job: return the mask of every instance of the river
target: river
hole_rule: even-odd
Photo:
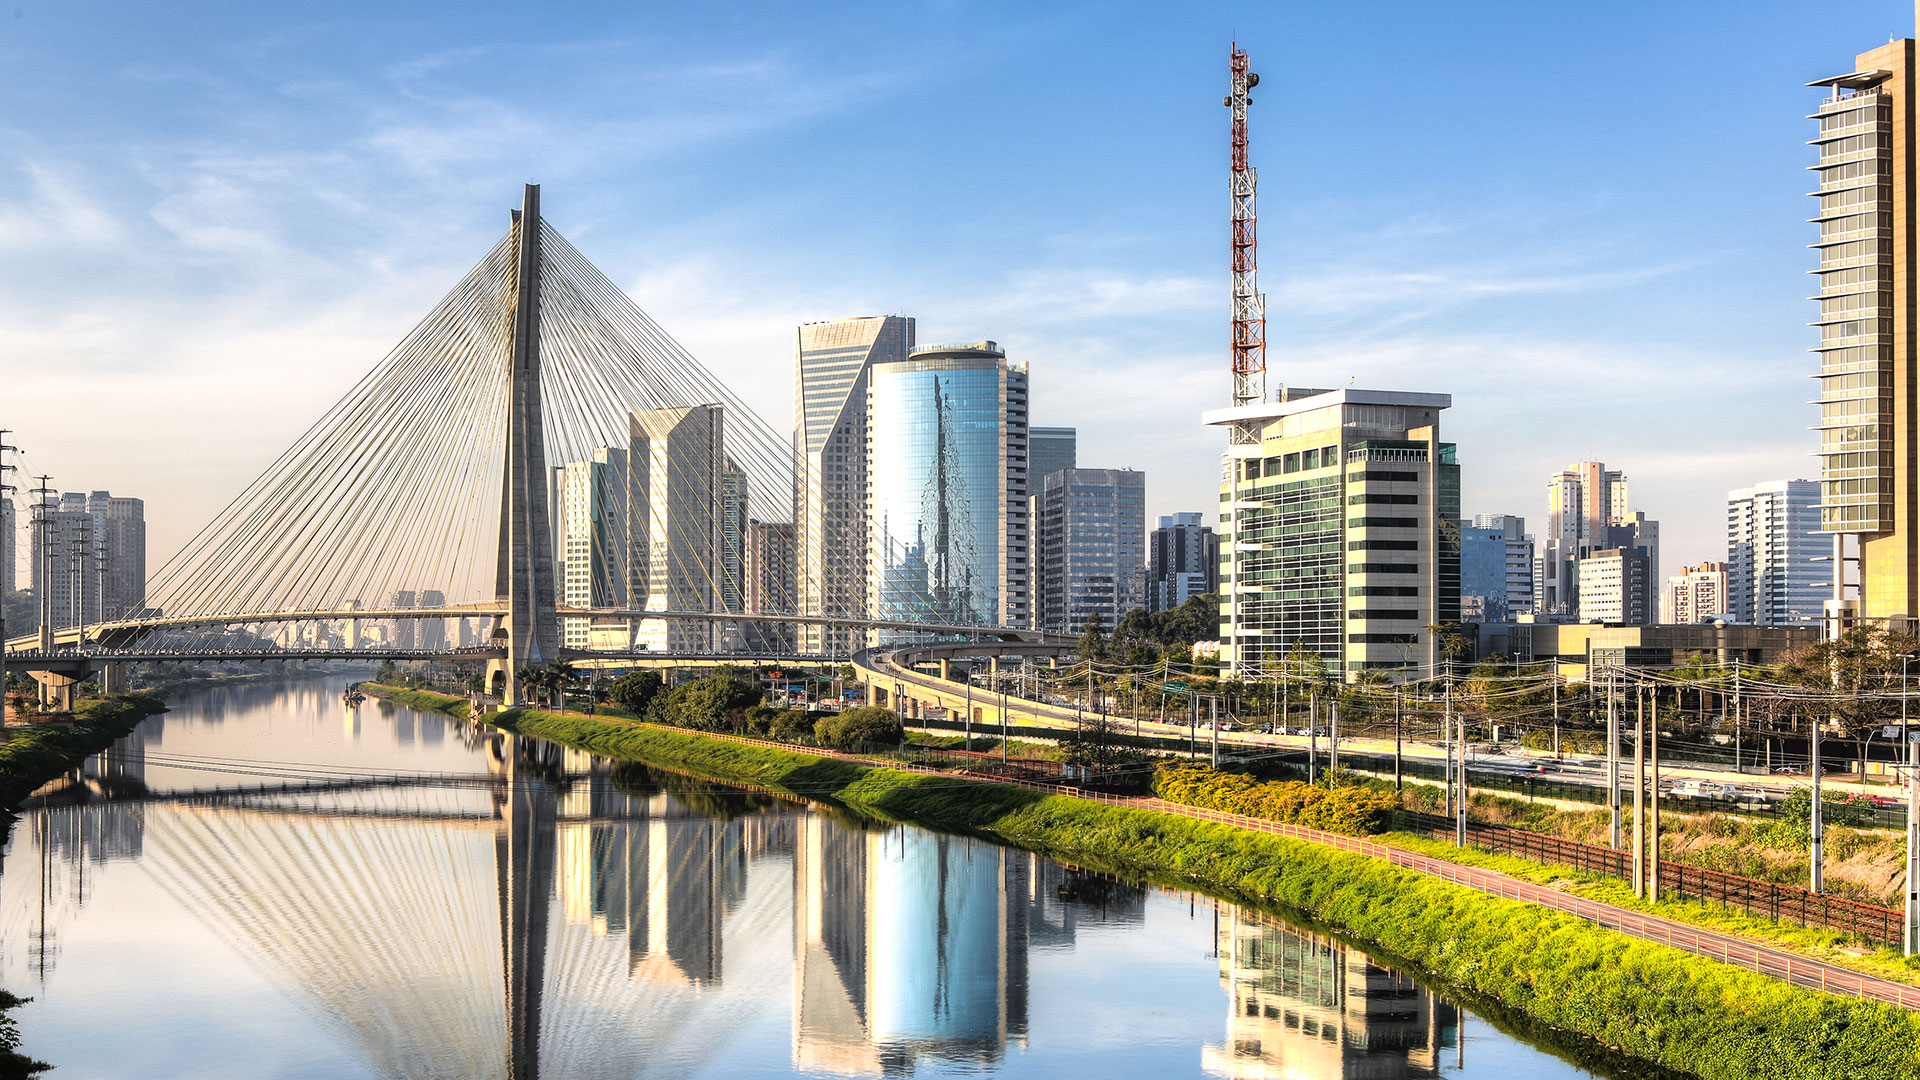
[[[36,1000],[16,1012],[27,1053],[57,1065],[53,1078],[807,1077],[992,1075],[1013,1077],[1568,1078],[1596,1075],[1508,1033],[1336,938],[1194,895],[1112,880],[1024,852],[594,758],[383,702],[343,706],[344,678],[238,687],[192,694],[35,799],[12,829],[0,867],[0,986]]]

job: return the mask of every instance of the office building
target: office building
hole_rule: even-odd
[[[1536,576],[1535,610],[1546,617],[1589,620],[1597,617],[1581,608],[1578,591],[1578,561],[1598,551],[1619,548],[1634,548],[1646,558],[1650,573],[1658,577],[1658,523],[1630,508],[1628,481],[1624,471],[1610,470],[1598,461],[1583,461],[1548,478],[1548,513],[1546,533],[1540,538],[1540,554]]]
[[[723,536],[724,410],[719,404],[652,408],[630,413],[628,461],[630,483],[627,497],[629,520],[628,595],[648,611],[708,612],[720,609],[727,555]],[[698,620],[645,619],[640,625],[635,646],[651,651],[699,653],[716,651],[722,640],[707,621]]]
[[[1524,518],[1511,515],[1476,515],[1471,524],[1462,527],[1462,556],[1461,617],[1463,622],[1484,624],[1509,622],[1530,614],[1533,609],[1535,555],[1534,537],[1526,532]]]
[[[1133,470],[1073,468],[1058,470],[1046,476],[1041,492],[1033,497],[1036,627],[1055,633],[1078,633],[1091,616],[1109,633],[1126,612],[1145,605],[1144,557],[1145,473]]]
[[[1223,473],[1221,535],[1222,637],[1225,657],[1236,673],[1254,673],[1299,647],[1316,653],[1348,679],[1368,670],[1408,673],[1430,670],[1440,659],[1428,625],[1458,623],[1460,590],[1459,473],[1452,444],[1439,441],[1439,413],[1450,405],[1450,395],[1352,389],[1324,390],[1287,389],[1280,400],[1209,411],[1204,420],[1213,425],[1256,427],[1257,441],[1229,446]]]
[[[1148,579],[1146,605],[1149,612],[1179,608],[1192,597],[1217,592],[1219,564],[1217,536],[1200,513],[1179,513],[1161,517],[1148,542]]]
[[[918,347],[904,358],[877,360],[868,368],[867,551],[869,613],[877,619],[1026,627],[1027,623],[1026,374],[1025,365],[1009,362],[996,342]]]
[[[793,523],[751,521],[748,526],[745,557],[746,612],[750,614],[793,614],[795,598],[795,528]],[[755,652],[792,653],[798,640],[796,627],[785,623],[748,623],[748,647]]]
[[[553,532],[559,565],[560,603],[585,608],[622,608],[627,606],[630,549],[628,504],[630,481],[629,449],[605,446],[594,449],[587,460],[570,462],[556,468],[552,492],[560,507]],[[590,616],[562,616],[563,644],[572,649],[588,648],[592,621]]]
[[[1647,556],[1636,548],[1610,548],[1591,552],[1576,562],[1576,586],[1580,591],[1580,621],[1611,624],[1644,625],[1654,622],[1652,577]]]
[[[867,610],[867,380],[874,362],[905,359],[915,342],[915,320],[902,315],[843,319],[799,326],[796,339],[794,400],[796,565],[797,605],[802,613],[862,617]],[[801,627],[802,650],[811,653],[849,653],[863,642],[859,630]]]
[[[1041,489],[1045,477],[1054,471],[1077,467],[1077,429],[1072,427],[1029,427],[1028,442],[1028,492],[1036,495]]]
[[[417,648],[417,620],[410,618],[396,618],[391,620],[388,639],[397,649],[410,651]],[[401,590],[395,592],[388,606],[395,611],[409,610],[417,607],[417,593],[413,590]]]
[[[1920,615],[1920,481],[1915,475],[1915,419],[1910,404],[1919,336],[1913,323],[1915,307],[1914,161],[1915,42],[1901,38],[1857,56],[1852,70],[1809,84],[1829,90],[1815,112],[1817,226],[1819,333],[1821,516],[1835,562],[1834,631],[1855,617],[1877,624]],[[1857,579],[1850,561],[1860,559]]]
[[[102,490],[89,493],[67,492],[43,507],[33,507],[30,525],[30,583],[37,597],[50,594],[52,602],[51,626],[58,628],[126,617],[144,609],[146,575],[144,505],[141,499],[116,497]]]
[[[1827,593],[1821,584],[1832,568],[1815,561],[1831,554],[1831,542],[1821,529],[1819,483],[1808,480],[1777,480],[1729,492],[1727,520],[1728,612],[1739,623],[1765,626],[1818,625]]]
[[[1729,617],[1729,564],[1709,562],[1694,566],[1683,567],[1678,574],[1665,579],[1661,597],[1660,622],[1672,624],[1702,622],[1717,618],[1738,621]]]
[[[445,651],[448,647],[445,618],[420,618],[418,632],[420,648],[431,651]],[[445,591],[428,589],[419,591],[419,607],[426,609],[440,609],[446,606]]]

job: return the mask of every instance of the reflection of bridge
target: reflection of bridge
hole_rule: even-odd
[[[138,861],[163,890],[246,957],[261,961],[376,1074],[393,1077],[674,1076],[691,1072],[713,1031],[733,1030],[760,1006],[722,988],[792,986],[792,1046],[796,1066],[848,1075],[895,1074],[926,1060],[989,1066],[1027,1033],[1027,950],[1072,942],[1084,890],[1059,864],[978,841],[902,829],[866,828],[767,797],[728,796],[696,781],[638,770],[615,776],[591,758],[499,734],[487,739],[489,772],[470,776],[417,774],[271,782],[238,789],[149,790],[137,758],[119,759],[111,786],[81,785],[74,805],[29,807],[30,820],[117,816],[121,857]],[[1142,891],[1117,884],[1100,893],[1101,919],[1139,922]],[[184,760],[152,754],[146,768],[179,768]],[[7,903],[18,901],[26,875],[10,875]]]
[[[1028,631],[953,623],[930,608],[919,618],[875,620],[862,610],[797,611],[791,535],[798,466],[791,441],[758,418],[742,399],[684,351],[541,218],[538,187],[530,185],[505,237],[379,365],[148,582],[149,611],[64,629],[43,625],[38,635],[6,641],[6,652],[54,697],[96,668],[127,660],[462,657],[487,666],[490,690],[518,703],[520,670],[552,661],[723,654],[797,657],[795,626],[934,636],[1032,637]]]

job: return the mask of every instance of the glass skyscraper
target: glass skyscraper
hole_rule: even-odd
[[[1026,618],[1026,445],[1026,373],[1023,365],[1010,364],[997,344],[984,341],[961,345],[937,345],[916,349],[903,359],[874,363],[868,373],[868,587],[870,612],[876,619],[1024,626]]]

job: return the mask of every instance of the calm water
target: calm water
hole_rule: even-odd
[[[1024,852],[753,795],[480,732],[445,717],[375,703],[345,709],[338,679],[205,693],[154,719],[21,817],[0,862],[0,985],[38,1000],[18,1012],[28,1052],[57,1064],[53,1077],[524,1077],[992,1075],[1031,1077],[1572,1077],[1592,1075],[1511,1037],[1341,942],[1199,898],[1104,880]]]

